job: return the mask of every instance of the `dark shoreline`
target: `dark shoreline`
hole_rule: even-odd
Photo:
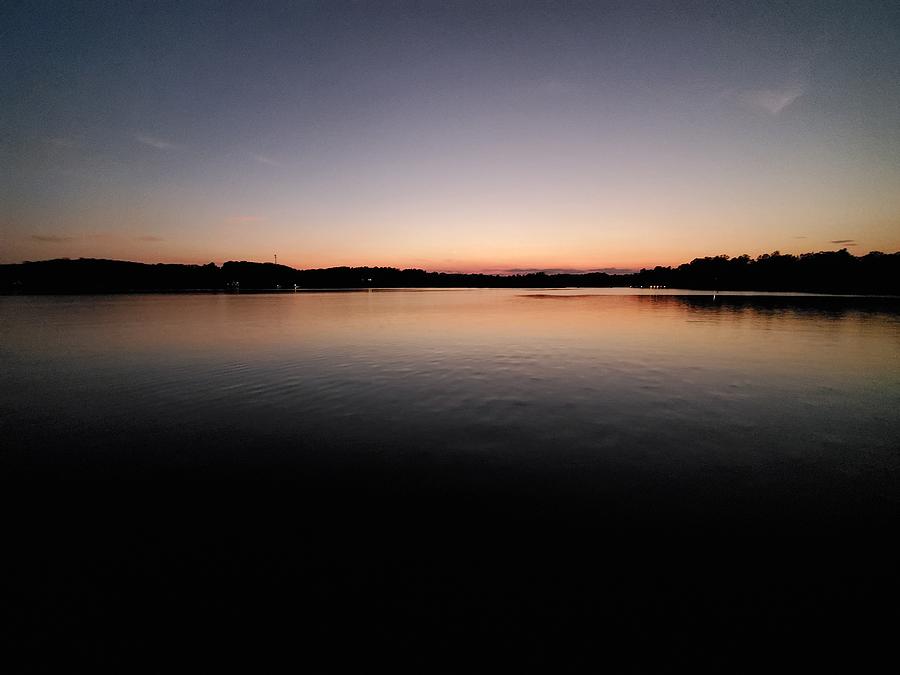
[[[14,297],[19,296],[83,296],[174,295],[250,295],[308,293],[422,292],[439,291],[494,290],[531,291],[530,297],[543,297],[533,292],[541,291],[613,289],[617,290],[652,291],[643,287],[623,286],[548,286],[544,287],[530,286],[453,286],[419,287],[396,286],[392,287],[307,287],[294,289],[274,288],[250,288],[237,290],[217,289],[124,289],[78,290],[14,291],[0,292],[0,296]],[[681,297],[752,298],[832,299],[839,300],[900,300],[900,294],[865,294],[799,291],[745,290],[719,290],[667,287],[659,293],[646,293],[652,295]],[[550,297],[574,297],[570,296],[545,296]]]
[[[323,269],[296,269],[278,264],[228,261],[220,265],[151,264],[99,259],[63,259],[0,265],[0,293],[69,293],[205,291],[386,288],[560,288],[564,287],[607,288],[615,287],[666,288],[719,291],[796,292],[861,295],[900,295],[900,253],[887,254],[876,252],[857,257],[844,250],[812,253],[799,255],[766,254],[755,258],[722,256],[699,258],[675,268],[659,266],[630,274],[610,274],[599,272],[546,274],[542,272],[510,275],[447,273],[385,267],[339,267]]]

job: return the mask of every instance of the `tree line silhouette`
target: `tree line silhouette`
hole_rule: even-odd
[[[543,272],[510,275],[449,273],[387,267],[337,267],[318,269],[295,269],[285,265],[231,260],[221,265],[152,264],[89,258],[51,260],[0,265],[0,293],[74,293],[95,292],[264,290],[321,289],[343,289],[373,287],[613,287],[660,287],[717,290],[798,291],[807,292],[867,294],[900,294],[900,253],[873,252],[855,257],[846,248],[841,250],[792,255],[775,252],[754,258],[744,255],[732,258],[726,255],[700,258],[676,267],[656,267],[629,274],[609,274],[601,272],[548,274]]]

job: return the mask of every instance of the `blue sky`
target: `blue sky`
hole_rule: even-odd
[[[91,3],[7,3],[0,12],[0,91],[4,104],[0,119],[0,261],[87,256],[196,262],[272,258],[297,266],[377,264],[452,270],[633,267],[678,263],[700,255],[822,250],[847,246],[856,253],[900,249],[900,10],[898,3],[398,3]]]

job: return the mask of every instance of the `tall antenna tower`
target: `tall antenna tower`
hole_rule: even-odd
[[[275,253],[274,256],[274,264],[277,265],[277,253]]]

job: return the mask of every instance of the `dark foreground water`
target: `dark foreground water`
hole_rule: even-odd
[[[234,666],[271,670],[278,664],[320,672],[381,668],[468,673],[536,666],[553,671],[731,671],[872,661],[890,650],[898,628],[897,533],[900,493],[900,304],[896,300],[564,290],[443,290],[237,295],[175,295],[0,298],[0,432],[4,527],[2,610],[11,626],[2,636],[16,671],[165,672]]]

